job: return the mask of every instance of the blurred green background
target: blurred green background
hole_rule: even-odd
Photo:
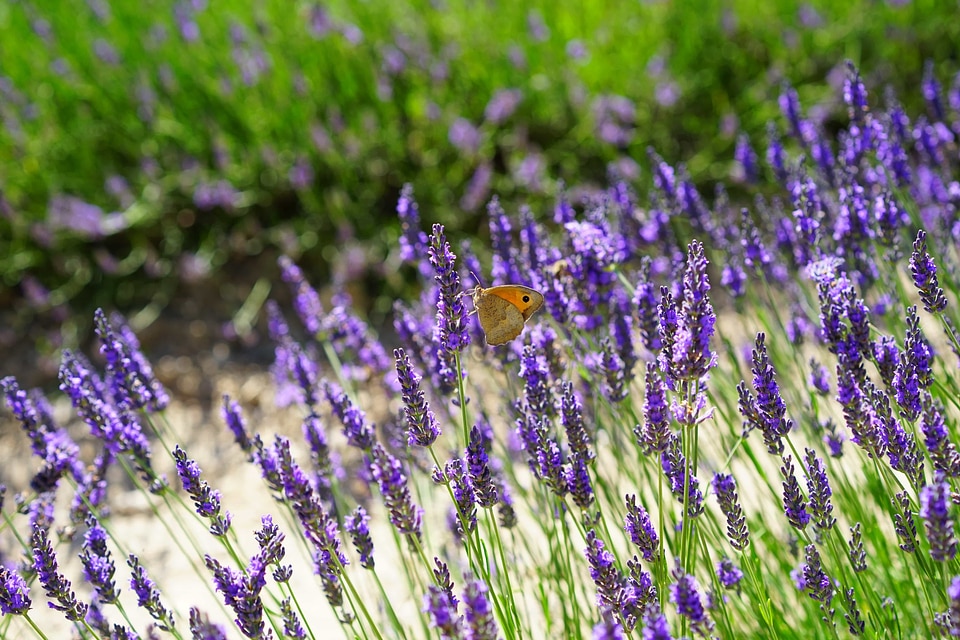
[[[39,344],[41,349],[82,339],[97,305],[136,314],[142,327],[168,311],[176,300],[190,295],[227,320],[241,307],[251,314],[278,280],[275,258],[285,252],[305,268],[314,284],[347,288],[374,325],[384,324],[394,298],[411,293],[396,255],[396,202],[403,183],[412,182],[424,225],[442,221],[454,243],[476,236],[472,247],[483,255],[487,202],[496,193],[509,213],[527,202],[536,216],[546,217],[562,184],[572,191],[603,185],[614,175],[634,185],[643,204],[649,179],[647,149],[652,148],[671,164],[681,163],[708,199],[719,181],[747,205],[754,196],[737,186],[733,151],[738,135],[745,134],[762,160],[768,121],[782,122],[777,101],[784,80],[796,87],[805,108],[828,128],[847,117],[840,98],[845,59],[854,60],[878,103],[886,86],[915,114],[924,108],[920,82],[927,60],[941,79],[955,77],[960,33],[957,2],[764,2],[749,0],[672,2],[299,2],[268,0],[225,4],[196,0],[64,0],[55,3],[19,1],[0,4],[0,306],[3,316],[0,345]],[[252,320],[245,316],[230,329],[244,334]]]

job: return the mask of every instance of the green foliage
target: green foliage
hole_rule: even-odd
[[[51,291],[49,306],[107,304],[134,307],[165,300],[185,276],[184,260],[213,272],[261,250],[302,254],[304,265],[327,277],[347,237],[367,246],[366,262],[380,263],[396,235],[393,210],[402,183],[413,182],[421,204],[454,232],[484,235],[483,204],[496,192],[510,211],[521,200],[535,204],[553,196],[558,179],[570,184],[602,183],[612,163],[628,158],[646,167],[648,146],[672,162],[683,161],[702,190],[728,178],[735,133],[743,129],[761,149],[765,123],[779,116],[775,99],[784,78],[798,88],[803,103],[839,113],[825,77],[836,78],[843,58],[853,58],[873,86],[890,84],[904,103],[920,104],[916,82],[925,59],[944,61],[960,36],[953,3],[718,2],[671,3],[337,2],[322,5],[325,28],[311,30],[319,4],[275,0],[227,5],[198,2],[17,2],[0,7],[0,40],[7,43],[0,68],[4,81],[0,143],[0,189],[7,215],[0,217],[0,288],[19,288],[27,275]],[[116,225],[98,235],[51,223],[51,203],[64,195],[119,214]],[[597,100],[605,96],[624,96],[633,106],[625,144],[610,144],[597,135]],[[485,107],[498,90],[519,89],[522,98],[513,115],[497,124],[484,118]],[[200,207],[197,190],[221,182],[234,192],[229,206]],[[450,142],[451,125],[460,117],[477,128],[478,146],[467,151]],[[131,198],[112,197],[105,185],[115,175],[127,181]],[[467,203],[471,180],[489,170],[489,182]],[[290,174],[298,166],[309,166],[313,179],[298,185]],[[396,282],[387,287],[367,285],[374,296],[395,297]],[[183,37],[183,23],[195,22],[196,40]]]

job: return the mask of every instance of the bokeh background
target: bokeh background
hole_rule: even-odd
[[[830,132],[847,119],[840,90],[848,58],[858,66],[868,87],[888,87],[911,114],[925,110],[921,80],[927,72],[947,79],[958,66],[957,1],[764,2],[752,0],[669,2],[383,2],[147,0],[11,0],[0,7],[0,369],[27,384],[54,384],[60,348],[87,344],[93,308],[117,309],[129,317],[150,355],[189,356],[216,343],[235,357],[270,357],[260,340],[260,307],[267,296],[284,297],[275,260],[284,253],[297,261],[325,296],[348,292],[356,310],[376,327],[389,328],[393,300],[417,294],[397,255],[397,201],[403,184],[412,184],[425,227],[441,221],[456,246],[466,240],[483,259],[488,235],[486,209],[494,195],[509,213],[528,206],[531,215],[544,220],[562,193],[572,201],[615,178],[647,185],[650,150],[681,170],[709,197],[721,182],[733,200],[749,206],[760,187],[746,188],[737,149],[765,150],[768,123],[782,118],[777,98],[786,82],[796,88],[809,117]]]

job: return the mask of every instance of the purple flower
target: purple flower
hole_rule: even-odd
[[[728,557],[724,557],[716,564],[716,570],[717,576],[721,584],[724,588],[729,589],[736,587],[743,578],[743,573]]]
[[[501,89],[494,93],[494,94],[486,105],[484,114],[485,120],[495,125],[499,125],[510,117],[515,111],[522,99],[522,92],[518,89]]]
[[[403,410],[408,426],[408,444],[424,447],[430,447],[440,434],[440,430],[435,416],[428,404],[420,387],[421,377],[416,374],[408,357],[402,348],[394,349],[395,362],[404,405]]]
[[[951,636],[960,636],[960,576],[955,576],[951,581],[947,589],[947,594],[950,600],[948,613],[949,619],[949,627],[948,631]]]
[[[651,260],[649,256],[644,256],[641,260],[633,302],[636,309],[636,321],[644,346],[652,353],[659,351],[661,344],[659,332],[659,322],[657,309],[658,301],[656,289],[650,278]]]
[[[654,363],[648,362],[646,366],[645,383],[646,391],[643,407],[644,424],[635,428],[634,432],[637,437],[637,442],[643,452],[647,455],[657,452],[662,453],[666,449],[671,435],[670,422],[670,413],[667,403],[666,393],[663,382]]]
[[[283,630],[283,634],[285,638],[304,639],[308,637],[306,632],[297,613],[292,608],[290,598],[286,598],[280,601],[280,610],[284,625]]]
[[[698,584],[694,576],[686,573],[677,558],[677,563],[671,574],[674,580],[670,587],[670,600],[676,605],[678,613],[689,620],[693,631],[704,637],[710,637],[715,627],[713,622],[707,615],[702,603]]]
[[[109,323],[102,309],[97,309],[94,314],[95,330],[101,342],[100,352],[104,355],[107,362],[106,373],[114,400],[120,408],[145,409],[150,412],[161,411],[168,405],[169,398],[163,386],[153,373],[152,367],[140,351],[140,345],[135,335],[124,322],[121,316],[114,314]]]
[[[437,311],[434,335],[434,342],[440,352],[441,364],[440,375],[445,387],[452,390],[456,385],[456,373],[452,357],[470,343],[469,333],[466,328],[466,312],[462,300],[460,278],[455,266],[456,257],[452,252],[444,234],[443,225],[435,224],[429,240],[428,257],[435,270],[434,278],[438,289]]]
[[[407,182],[403,187],[397,205],[397,214],[401,224],[401,235],[399,239],[400,251],[400,258],[406,262],[422,264],[417,258],[426,254],[427,235],[420,227],[420,218],[418,206],[414,197],[413,186]]]
[[[102,603],[116,603],[119,595],[114,578],[115,568],[107,543],[107,533],[94,518],[90,517],[88,521],[89,528],[84,537],[83,547],[80,556],[83,567],[83,574],[86,581],[94,587],[98,601]]]
[[[957,541],[954,531],[954,523],[949,510],[948,500],[950,493],[950,487],[943,472],[937,471],[933,482],[922,489],[920,495],[920,516],[924,521],[925,528],[930,547],[931,556],[935,561],[942,562],[953,560],[957,553]]]
[[[600,620],[592,629],[591,636],[591,640],[626,640],[627,637],[622,626],[608,610],[607,610]]]
[[[343,598],[340,576],[348,561],[342,550],[341,542],[338,536],[338,523],[323,506],[318,495],[306,475],[293,459],[290,449],[289,440],[278,436],[275,443],[275,460],[284,498],[296,514],[300,522],[303,534],[314,547],[314,557],[315,571],[320,577],[325,596],[332,607],[342,606]]]
[[[801,116],[801,109],[797,92],[789,83],[785,81],[782,86],[778,101],[781,111],[785,117],[790,127],[790,133],[796,138],[803,143],[804,142],[802,117]]]
[[[434,583],[447,594],[454,609],[459,606],[459,600],[456,596],[453,591],[454,584],[448,566],[438,558],[434,556],[434,565],[436,568],[432,571],[434,578]]]
[[[810,519],[805,501],[795,474],[792,457],[788,455],[782,459],[783,463],[780,470],[784,479],[783,486],[783,507],[788,520],[791,525],[801,531],[805,528]]]
[[[916,525],[914,521],[914,513],[911,506],[911,501],[907,490],[899,493],[892,499],[892,503],[895,510],[894,519],[895,530],[900,541],[899,545],[902,550],[908,553],[914,552],[917,547],[917,532]]]
[[[887,453],[892,468],[905,474],[913,487],[919,487],[923,481],[923,457],[913,433],[908,434],[904,429],[899,420],[894,417],[888,394],[872,387],[869,400],[871,409],[870,418],[874,426],[877,441],[881,442],[885,440]]]
[[[682,299],[679,312],[668,310],[672,305],[661,310],[661,338],[664,348],[658,358],[660,365],[672,387],[681,381],[701,380],[716,363],[716,355],[711,351],[709,343],[714,332],[715,316],[708,295],[710,287],[706,271],[707,262],[702,244],[695,241],[688,246],[687,263],[683,278]],[[671,317],[676,313],[675,330]]]
[[[574,503],[583,510],[588,509],[594,502],[594,493],[587,466],[587,460],[580,454],[573,452],[569,457],[569,461],[565,468],[566,484],[568,490]]]
[[[39,493],[53,490],[62,476],[68,472],[75,479],[82,479],[84,472],[83,465],[79,458],[79,448],[64,430],[55,423],[49,403],[40,390],[34,390],[28,393],[20,388],[14,377],[0,378],[0,388],[13,414],[31,441],[31,448],[34,454],[43,460],[43,467],[35,476],[30,487]]]
[[[569,488],[563,462],[563,455],[560,447],[556,440],[547,436],[542,424],[537,431],[537,446],[535,454],[535,462],[534,471],[536,476],[544,481],[546,485],[558,498],[562,499],[568,492]]]
[[[687,514],[690,518],[694,518],[703,513],[703,495],[699,488],[699,481],[696,475],[692,474],[686,459],[681,450],[680,437],[671,434],[666,448],[661,454],[661,467],[666,478],[670,481],[671,491],[676,499],[682,504],[686,504]]]
[[[549,390],[550,376],[549,368],[542,354],[538,353],[532,346],[524,346],[521,354],[519,376],[524,382],[524,400],[525,410],[529,415],[540,416],[548,416],[553,414],[553,405]]]
[[[809,363],[811,370],[809,380],[809,384],[822,396],[826,397],[830,392],[829,370],[815,359],[811,358]]]
[[[573,384],[568,381],[561,381],[561,420],[571,452],[581,457],[588,462],[594,460],[596,455],[592,448],[592,439],[584,424],[583,415],[583,406],[574,389]]]
[[[261,528],[254,533],[260,548],[260,557],[265,565],[276,565],[277,569],[274,574],[276,582],[285,582],[289,580],[289,576],[292,572],[292,568],[284,567],[279,564],[286,554],[283,545],[285,537],[270,515],[263,515],[261,519]]]
[[[871,350],[872,356],[884,384],[889,388],[893,386],[895,376],[897,367],[900,360],[900,350],[897,345],[895,339],[891,336],[880,336],[877,340],[872,343]]]
[[[805,453],[805,459],[807,475],[807,484],[809,499],[809,509],[815,528],[819,531],[832,529],[837,519],[832,516],[833,506],[831,501],[832,491],[829,485],[823,460],[818,457],[813,449],[806,448]]]
[[[644,616],[643,640],[673,640],[666,617],[661,613],[658,607],[652,607],[650,611]]]
[[[830,602],[835,594],[835,589],[831,580],[823,570],[819,553],[815,545],[811,544],[805,547],[805,562],[801,566],[803,581],[803,590],[807,592],[809,596],[821,604],[821,609],[824,613],[828,613]],[[829,614],[832,618],[832,610]]]
[[[933,314],[941,313],[948,305],[942,289],[939,285],[936,266],[932,256],[927,252],[926,239],[926,234],[922,229],[918,231],[916,239],[913,244],[913,251],[910,261],[910,266],[915,285],[919,291],[921,300],[926,311]]]
[[[434,470],[433,479],[439,484],[449,484],[454,498],[456,517],[454,524],[456,528],[454,532],[460,540],[466,533],[475,531],[477,526],[475,492],[469,477],[465,470],[463,460],[459,458],[453,458],[445,464],[442,474],[438,468]]]
[[[641,506],[636,504],[636,495],[626,495],[626,501],[627,513],[625,519],[625,529],[631,540],[640,550],[645,561],[653,563],[660,558],[660,542],[655,528],[646,510]]]
[[[465,628],[464,640],[499,640],[499,629],[496,622],[493,608],[488,597],[488,587],[481,579],[472,579],[468,577],[464,589],[463,596]]]
[[[862,572],[867,569],[866,556],[862,541],[862,536],[861,525],[858,521],[854,526],[850,528],[851,534],[851,538],[848,543],[849,551],[849,555],[852,567],[855,572]]]
[[[737,389],[740,396],[739,408],[748,428],[757,428],[761,430],[768,452],[775,455],[780,455],[784,449],[782,438],[792,430],[793,421],[785,417],[786,410],[776,378],[776,373],[769,359],[765,343],[765,334],[761,332],[757,334],[752,356],[753,385],[756,392],[756,399],[743,382]]]
[[[241,448],[245,452],[249,454],[252,449],[251,441],[247,433],[246,425],[244,420],[240,406],[236,401],[230,399],[228,395],[224,393],[223,397],[222,414],[224,421],[231,432],[234,436],[234,440]]]
[[[480,132],[470,121],[462,117],[457,117],[449,127],[448,138],[451,144],[464,154],[471,155],[476,153],[479,149],[482,140]]]
[[[400,461],[389,453],[378,443],[371,450],[371,469],[374,480],[378,483],[391,522],[400,534],[415,537],[416,541],[410,540],[411,546],[421,539],[422,509],[413,503],[409,486]]]
[[[354,405],[347,394],[335,383],[330,381],[324,382],[324,391],[328,401],[331,405],[334,413],[343,425],[343,432],[349,444],[364,451],[370,450],[376,441],[375,427],[367,421],[365,413]]]
[[[258,553],[252,557],[247,567],[241,571],[223,565],[217,560],[209,555],[205,556],[205,565],[213,574],[215,586],[222,596],[225,604],[232,609],[236,615],[234,621],[244,636],[256,639],[262,638],[265,630],[263,601],[260,595],[266,584],[266,564]]]
[[[40,584],[44,587],[47,597],[52,600],[47,604],[53,609],[64,612],[67,619],[75,622],[83,620],[86,615],[88,609],[87,605],[77,600],[71,584],[59,571],[57,559],[49,539],[47,527],[39,526],[34,526],[31,541],[33,562],[33,566]]]
[[[955,446],[949,439],[949,432],[945,423],[942,404],[925,391],[922,397],[922,412],[920,420],[920,427],[924,437],[924,443],[929,453],[934,468],[951,477],[960,476],[960,454]]]
[[[490,467],[487,449],[489,442],[476,425],[471,428],[469,440],[465,455],[470,482],[474,488],[477,503],[480,507],[487,508],[495,506],[499,501],[497,487]]]
[[[781,183],[786,183],[787,178],[786,157],[780,137],[775,124],[770,121],[767,125],[767,134],[768,144],[766,154],[766,159],[774,174]]]
[[[603,541],[598,538],[595,531],[591,529],[587,531],[585,555],[590,566],[590,575],[596,586],[596,603],[602,609],[610,609],[619,613],[622,608],[622,592],[626,584],[626,579],[620,572],[616,565],[614,555],[606,549]]]
[[[847,72],[843,88],[843,99],[847,106],[850,119],[855,123],[862,125],[864,121],[869,108],[866,89],[860,77],[860,73],[851,60],[846,61]]]
[[[848,628],[851,634],[855,636],[863,636],[865,629],[865,622],[862,618],[859,608],[854,597],[854,588],[849,588],[844,593],[844,603],[847,611],[844,614],[844,619],[848,624]]]
[[[934,73],[934,64],[932,60],[926,60],[924,67],[923,79],[921,85],[923,96],[926,102],[931,115],[936,121],[943,122],[945,118],[945,111],[943,107],[941,96],[942,88]]]
[[[327,442],[327,438],[324,427],[316,413],[310,413],[303,421],[302,431],[304,439],[310,447],[310,461],[313,465],[314,472],[314,485],[317,491],[317,495],[332,509],[334,504],[333,495],[333,484],[335,471],[333,459],[330,454],[330,446]]]
[[[301,346],[292,339],[288,325],[275,301],[268,299],[266,306],[269,335],[275,344],[275,359],[271,369],[278,389],[276,402],[278,407],[283,407],[291,404],[304,402],[311,406],[317,402],[315,389],[317,372],[315,361],[306,354]]]
[[[719,473],[713,477],[712,485],[714,492],[717,496],[720,507],[725,516],[727,525],[727,535],[731,545],[737,550],[742,551],[749,545],[749,531],[746,525],[746,520],[740,504],[735,481],[732,475]]]
[[[347,379],[356,380],[367,380],[373,375],[380,375],[392,368],[392,363],[382,345],[376,338],[368,325],[358,317],[352,310],[350,297],[341,291],[331,298],[332,309],[324,316],[320,334],[324,340],[329,342],[339,359],[342,372]]]
[[[361,566],[367,569],[373,569],[375,565],[373,554],[373,544],[369,528],[369,516],[362,506],[358,506],[355,511],[346,517],[344,525],[345,530],[351,535],[351,539],[360,557],[360,562]]]
[[[0,613],[7,615],[19,615],[26,614],[32,606],[32,602],[28,595],[30,590],[22,576],[16,571],[0,565]]]
[[[901,411],[901,415],[909,421],[914,422],[921,413],[921,389],[927,389],[932,383],[932,366],[933,353],[920,328],[915,306],[910,306],[907,311],[907,333],[894,376],[892,385],[896,393],[896,399]]]
[[[317,292],[306,279],[301,269],[288,257],[284,255],[278,258],[278,264],[281,270],[281,277],[289,286],[294,299],[294,307],[303,325],[311,335],[316,336],[321,330],[324,309]]]
[[[845,357],[841,355],[837,368],[837,399],[842,407],[845,423],[852,434],[852,441],[862,447],[871,458],[879,458],[884,455],[886,446],[885,434],[877,429],[878,423],[872,419],[869,409],[869,389],[872,385],[863,370],[862,361],[858,361],[856,369],[852,369]]]
[[[123,453],[130,453],[137,467],[150,482],[153,478],[150,470],[150,445],[135,414],[127,410],[118,408],[109,397],[106,387],[83,356],[64,349],[59,375],[61,389],[69,396],[74,407],[78,414],[89,426],[93,435],[102,441],[111,455],[117,456]]]
[[[432,627],[437,630],[442,640],[456,640],[464,637],[463,626],[463,619],[457,612],[456,604],[445,590],[431,583],[428,588],[428,592],[424,597],[424,607],[423,611],[429,614]]]
[[[197,514],[212,521],[209,528],[210,533],[217,537],[225,537],[230,529],[231,519],[229,512],[221,512],[220,505],[220,492],[212,489],[206,481],[200,479],[201,470],[195,461],[187,458],[186,454],[177,444],[172,454],[176,463],[177,471],[186,492],[193,500],[196,508]]]
[[[601,389],[605,398],[611,402],[616,403],[626,399],[629,392],[629,372],[626,364],[617,352],[608,338],[602,338],[600,346],[600,371],[603,375]]]
[[[745,182],[752,184],[756,182],[758,178],[758,173],[757,156],[750,144],[749,137],[745,134],[740,134],[737,139],[737,142],[734,154],[734,158],[740,167],[742,177]]]

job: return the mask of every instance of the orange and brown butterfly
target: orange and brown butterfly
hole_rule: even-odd
[[[487,344],[493,346],[505,344],[520,335],[526,322],[543,305],[544,297],[540,292],[522,285],[509,284],[484,288],[478,284],[473,290],[472,297],[475,311],[486,338]]]

